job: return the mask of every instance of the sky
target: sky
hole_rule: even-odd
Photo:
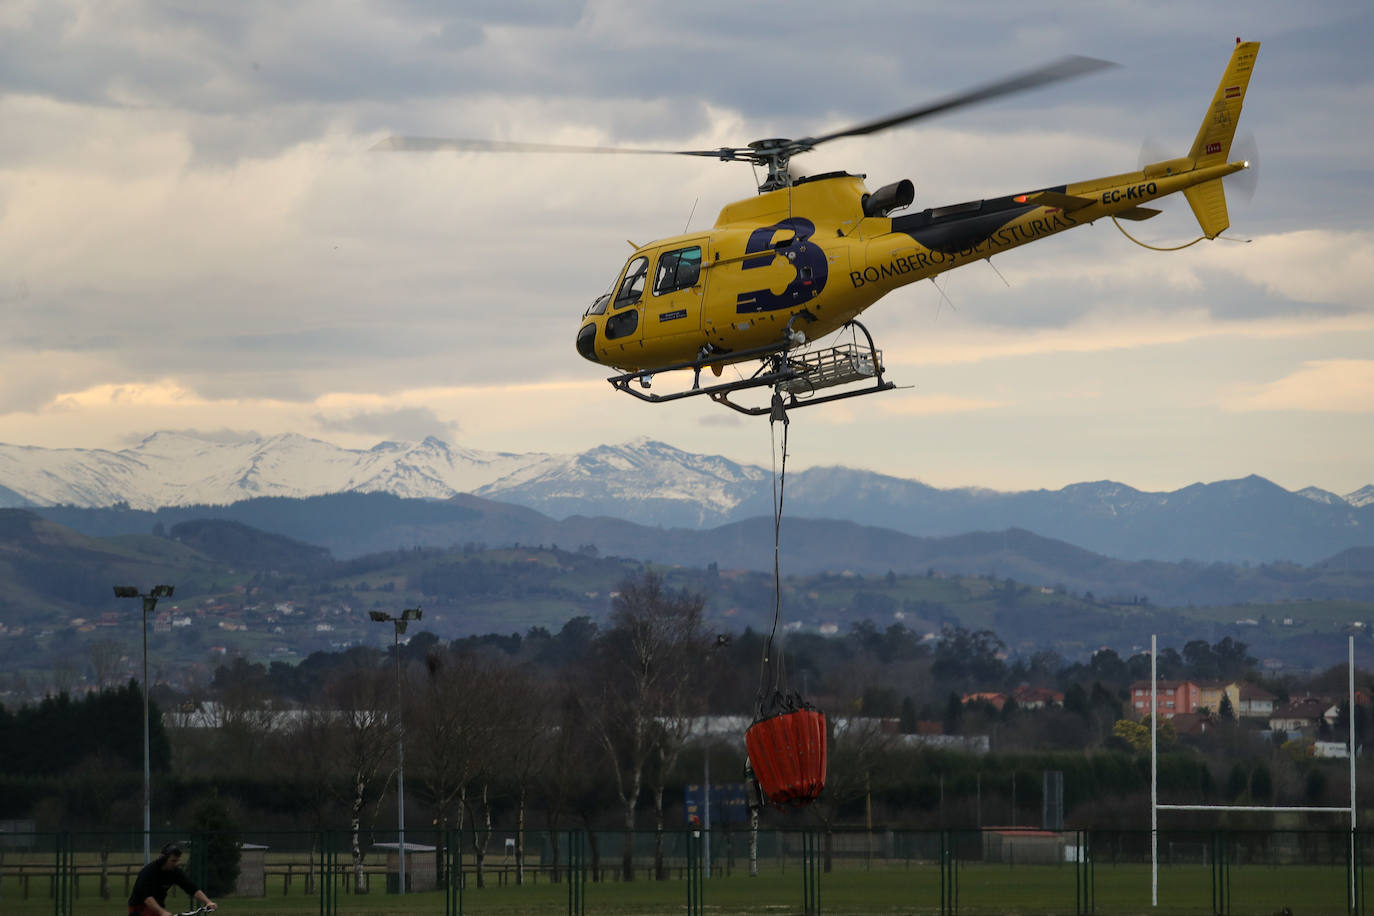
[[[0,442],[41,447],[124,448],[157,430],[196,430],[216,438],[300,433],[352,448],[429,436],[484,451],[571,453],[644,437],[766,468],[774,452],[766,418],[743,417],[702,399],[647,405],[618,392],[572,346],[584,308],[611,283],[635,243],[709,227],[724,204],[753,195],[757,181],[746,165],[686,157],[372,152],[390,134],[680,149],[743,145],[761,137],[814,135],[882,116],[1072,53],[1111,60],[1117,68],[878,134],[832,142],[797,161],[802,170],[865,173],[870,187],[913,179],[917,209],[1110,175],[1187,151],[1238,36],[1262,42],[1232,157],[1256,160],[1250,185],[1227,179],[1232,227],[1223,238],[1166,254],[1136,246],[1106,221],[956,271],[894,292],[863,315],[900,390],[792,413],[788,468],[846,464],[936,485],[1022,490],[1107,478],[1153,492],[1258,473],[1289,489],[1314,486],[1344,495],[1374,481],[1374,183],[1368,152],[1374,127],[1374,12],[1367,2],[844,3],[599,0],[184,2],[9,0],[0,6]],[[1183,244],[1199,233],[1181,196],[1131,233],[1156,247]]]

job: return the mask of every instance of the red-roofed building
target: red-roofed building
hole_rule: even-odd
[[[1064,693],[1045,688],[1022,686],[1014,690],[1012,696],[1020,707],[1026,709],[1038,709],[1053,705],[1062,705],[1064,700]]]
[[[990,704],[999,711],[1003,709],[1006,699],[1004,694],[992,692],[978,692],[963,695],[960,701],[964,704],[976,702],[986,702]]]
[[[1161,719],[1170,719],[1181,713],[1191,713],[1197,711],[1201,694],[1199,685],[1191,681],[1173,681],[1159,680],[1157,688],[1158,712]],[[1149,681],[1137,681],[1131,684],[1131,713],[1134,718],[1140,719],[1150,715],[1151,685]]]

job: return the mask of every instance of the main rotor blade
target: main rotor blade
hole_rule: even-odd
[[[443,151],[507,152],[530,153],[630,154],[645,155],[681,155],[733,159],[736,151],[729,148],[680,151],[617,147],[589,146],[508,141],[436,138],[405,136],[391,136],[378,142],[372,149],[376,151],[424,152]]]
[[[818,137],[800,141],[812,146],[843,137],[866,135],[957,108],[982,102],[1104,69],[1118,66],[1112,62],[1081,56],[1069,56],[1046,65],[983,85],[932,103]]]

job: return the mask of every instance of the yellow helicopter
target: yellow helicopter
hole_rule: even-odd
[[[743,148],[673,151],[410,137],[388,137],[378,148],[407,151],[587,152],[686,155],[749,163],[767,170],[756,197],[726,205],[710,230],[665,238],[636,248],[610,287],[583,314],[576,337],[576,350],[586,359],[621,370],[609,380],[614,387],[651,403],[703,395],[743,413],[762,414],[775,408],[740,405],[729,396],[745,389],[769,387],[792,408],[893,389],[883,377],[881,352],[856,316],[895,289],[1105,217],[1145,221],[1161,212],[1145,205],[1182,190],[1206,238],[1213,239],[1230,226],[1222,179],[1250,165],[1227,159],[1259,44],[1238,41],[1190,150],[1185,156],[1149,164],[1137,171],[893,216],[914,201],[913,182],[904,179],[869,192],[861,176],[839,171],[805,177],[792,175],[790,159],[831,140],[869,134],[964,106],[1090,72],[1111,65],[1091,58],[1071,57],[920,107],[815,137],[758,140]],[[654,374],[690,369],[692,386],[664,394],[648,390]],[[849,343],[819,348],[813,342],[846,326],[854,329]],[[757,362],[753,374],[720,380],[726,365]],[[702,384],[701,369],[710,369],[716,380]]]

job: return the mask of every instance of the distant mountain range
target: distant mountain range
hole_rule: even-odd
[[[255,569],[277,576],[357,559],[365,569],[403,563],[417,546],[466,555],[493,547],[557,548],[575,555],[623,558],[668,567],[770,573],[773,568],[772,519],[757,518],[704,530],[646,526],[607,517],[554,519],[530,509],[467,495],[444,501],[407,500],[380,493],[351,493],[296,499],[278,497],[254,499],[220,507],[174,507],[155,511],[59,507],[0,511],[0,586],[5,585],[5,565],[26,548],[39,563],[48,583],[85,581],[97,565],[85,539],[98,538],[118,552],[140,542],[213,556],[241,571]],[[1019,529],[925,538],[846,521],[786,518],[782,530],[782,565],[786,576],[924,576],[932,574],[981,577],[1067,591],[1127,604],[1142,598],[1161,607],[1229,605],[1300,600],[1374,601],[1374,548],[1352,548],[1310,566],[1178,563],[1118,560]],[[4,532],[54,532],[58,526],[71,532],[65,542],[78,546],[69,572],[53,573],[54,546],[64,540],[52,533],[6,544]],[[103,599],[109,591],[106,574],[84,592]],[[134,551],[129,556],[147,562],[152,557]]]
[[[574,616],[604,620],[610,593],[641,568],[634,558],[652,560],[673,586],[691,588],[707,597],[710,626],[726,633],[765,623],[772,604],[771,520],[760,519],[709,530],[657,529],[611,519],[552,519],[528,509],[466,496],[443,502],[412,500],[377,493],[248,500],[225,507],[161,509],[0,509],[0,699],[9,672],[47,678],[50,669],[78,664],[103,646],[137,637],[140,605],[112,598],[112,583],[175,583],[176,598],[161,605],[150,637],[161,663],[184,671],[240,653],[254,661],[298,661],[312,652],[378,642],[366,611],[424,605],[424,628],[444,639],[492,633],[521,633],[536,625],[555,632]],[[924,635],[946,624],[992,629],[1023,657],[1046,648],[1077,659],[1106,644],[1133,654],[1155,632],[1173,640],[1238,638],[1258,656],[1289,666],[1325,666],[1345,654],[1345,634],[1359,634],[1357,653],[1373,659],[1374,548],[1348,551],[1312,568],[1118,561],[1018,530],[927,539],[837,521],[799,520],[786,525],[784,560],[786,625],[809,632],[842,633],[865,619],[882,629],[898,622]],[[373,534],[387,549],[342,561],[287,530],[326,539]],[[118,533],[93,537],[41,512]],[[412,550],[423,541],[450,543],[449,548]],[[482,550],[482,542],[521,547]]]
[[[663,529],[739,528],[753,519],[772,516],[772,473],[767,469],[687,452],[648,438],[570,455],[485,452],[458,448],[431,437],[417,443],[383,442],[368,450],[350,450],[298,435],[230,441],[162,431],[124,450],[46,449],[0,444],[0,507],[127,507],[134,510],[226,505],[263,497],[303,498],[334,493],[387,493],[407,499],[449,500],[468,495],[529,508],[554,520],[618,519]],[[787,520],[828,519],[925,538],[1019,529],[1118,559],[1247,563],[1282,561],[1312,564],[1353,548],[1374,545],[1374,485],[1343,496],[1310,487],[1293,493],[1257,476],[1190,486],[1170,493],[1148,493],[1111,481],[1076,484],[1060,489],[1008,493],[976,488],[937,489],[915,481],[841,467],[811,468],[787,475]],[[339,543],[326,545],[345,554],[353,552]]]
[[[94,508],[125,503],[136,510],[185,505],[222,505],[264,496],[303,497],[341,492],[387,492],[407,498],[444,499],[482,486],[549,457],[537,454],[520,455],[459,449],[432,437],[418,443],[383,442],[368,450],[351,450],[292,433],[265,438],[228,440],[185,433],[158,432],[130,448],[114,451],[99,449],[48,449],[0,444],[0,507],[68,505]]]

